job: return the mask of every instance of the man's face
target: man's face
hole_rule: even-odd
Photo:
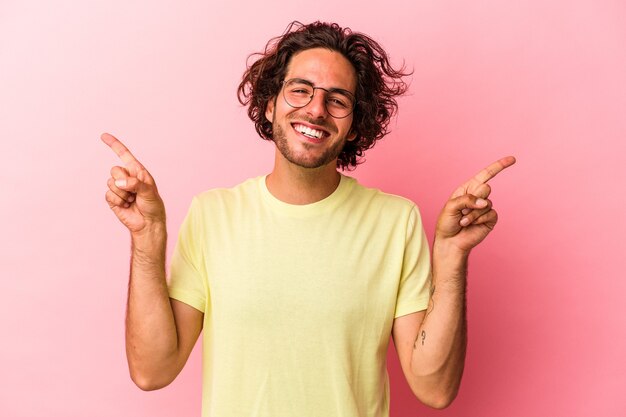
[[[346,141],[355,140],[356,134],[351,129],[353,115],[340,119],[333,118],[328,112],[325,105],[326,91],[316,89],[312,101],[302,108],[291,107],[285,100],[282,90],[268,105],[265,116],[273,123],[273,138],[279,152],[277,157],[281,157],[294,164],[306,168],[318,168],[332,163],[336,167],[336,160]],[[356,73],[350,62],[340,53],[322,48],[315,48],[299,52],[291,58],[285,80],[296,78],[306,80],[315,86],[327,89],[336,88],[346,90],[354,94],[356,86]],[[306,127],[322,133],[321,137],[313,137],[302,132]]]

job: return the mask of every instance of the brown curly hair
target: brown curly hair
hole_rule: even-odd
[[[342,28],[336,23],[329,24],[318,21],[307,25],[295,21],[289,24],[283,35],[272,39],[266,45],[264,52],[250,55],[248,59],[258,57],[247,69],[237,90],[238,99],[242,105],[248,105],[248,115],[255,124],[256,131],[263,139],[272,140],[273,136],[272,122],[265,117],[268,102],[278,95],[292,56],[300,51],[320,47],[339,52],[350,61],[354,68],[357,76],[356,103],[353,116],[352,131],[356,133],[356,138],[352,141],[347,141],[338,158],[337,166],[343,169],[354,169],[359,163],[364,151],[373,147],[376,141],[382,138],[389,132],[388,127],[390,120],[397,110],[396,97],[406,92],[408,86],[401,78],[412,73],[404,71],[404,66],[396,71],[390,64],[388,55],[380,45],[365,34],[354,32],[349,28]]]

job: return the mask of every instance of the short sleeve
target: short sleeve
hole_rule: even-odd
[[[168,288],[170,298],[175,299],[191,306],[204,313],[208,305],[209,297],[203,247],[204,229],[202,219],[201,205],[197,197],[194,197],[189,210],[180,228],[178,237],[171,261]]]
[[[407,227],[405,248],[401,275],[394,316],[395,318],[426,309],[429,301],[431,280],[431,270],[429,246],[423,227],[420,214],[418,208],[413,206],[408,218]]]

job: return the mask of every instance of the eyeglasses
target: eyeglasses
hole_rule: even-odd
[[[325,103],[326,109],[333,118],[341,119],[349,116],[354,110],[356,100],[353,94],[346,90],[337,88],[328,89],[320,87],[316,87],[309,81],[295,78],[282,81],[283,87],[283,96],[288,105],[295,108],[302,108],[309,104],[312,100],[317,89],[322,90],[326,92]]]

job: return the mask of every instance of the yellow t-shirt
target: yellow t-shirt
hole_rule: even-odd
[[[428,246],[417,207],[408,200],[359,185],[355,179],[342,175],[338,188],[327,198],[309,205],[289,205],[275,198],[267,189],[264,176],[251,179],[233,188],[207,191],[195,197],[182,227],[172,260],[169,286],[170,296],[204,312],[203,343],[203,417],[387,417],[389,413],[389,388],[386,367],[386,354],[394,318],[425,309],[429,298],[430,263]]]

